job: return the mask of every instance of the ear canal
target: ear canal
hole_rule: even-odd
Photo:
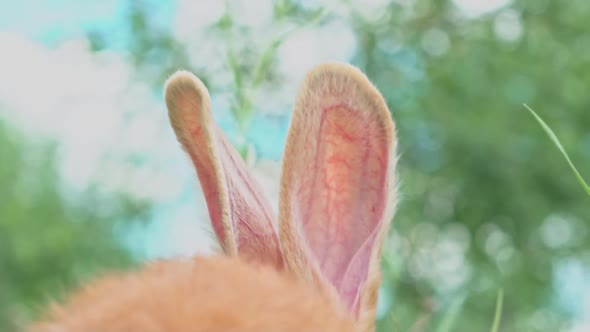
[[[213,228],[224,252],[230,255],[240,255],[271,264],[278,268],[282,268],[283,260],[280,250],[278,238],[274,223],[275,218],[268,202],[263,195],[261,188],[249,172],[242,158],[226,138],[219,127],[214,123],[210,109],[210,99],[207,89],[200,80],[189,72],[179,71],[167,81],[165,91],[165,98],[171,124],[179,141],[190,157],[196,169],[207,204]]]
[[[382,243],[395,206],[395,131],[392,119],[384,100],[377,90],[359,70],[349,65],[336,63],[320,65],[308,73],[299,91],[288,135],[283,163],[280,198],[279,233],[285,261],[289,268],[303,278],[330,290],[357,320],[361,330],[370,330],[374,323],[377,295],[380,279],[380,258]]]

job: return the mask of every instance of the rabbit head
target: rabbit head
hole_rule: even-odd
[[[179,141],[193,162],[206,200],[213,228],[224,254],[217,256],[153,263],[138,272],[107,277],[82,289],[64,305],[55,305],[47,318],[32,328],[34,332],[107,331],[120,332],[173,331],[373,331],[380,275],[380,256],[383,241],[396,204],[395,181],[396,150],[395,128],[386,104],[378,91],[358,69],[346,64],[331,63],[318,66],[306,75],[297,97],[284,152],[280,184],[279,215],[275,215],[240,156],[213,121],[208,91],[198,78],[188,72],[178,71],[167,81],[165,97],[171,123]]]

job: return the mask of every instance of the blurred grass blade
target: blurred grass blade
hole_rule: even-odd
[[[535,111],[530,108],[527,104],[523,104],[531,113],[540,124],[544,130],[563,155],[580,183],[587,193],[590,195],[590,187],[585,181],[572,162],[569,157],[567,153],[561,144],[559,140],[555,134],[547,124],[543,121],[541,117],[537,115]]]
[[[261,84],[268,74],[273,61],[276,59],[276,55],[283,41],[282,39],[274,39],[270,44],[262,55],[254,71],[253,78],[254,76],[252,85],[256,88]]]
[[[453,326],[459,316],[462,307],[464,302],[464,297],[462,296],[453,301],[446,314],[444,316],[436,329],[436,332],[449,332]]]
[[[503,289],[498,290],[498,294],[496,306],[496,310],[494,320],[492,327],[491,332],[498,332],[500,324],[502,314],[503,300]]]

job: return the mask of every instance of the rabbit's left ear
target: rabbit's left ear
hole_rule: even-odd
[[[207,204],[213,228],[224,252],[230,255],[238,255],[268,263],[280,269],[284,266],[274,222],[275,217],[259,185],[250,173],[241,157],[225,136],[219,127],[214,123],[210,108],[210,99],[207,89],[200,80],[189,72],[179,71],[168,80],[165,91],[165,98],[171,123],[178,139],[191,158],[196,169]]]
[[[384,100],[376,89],[358,69],[346,64],[325,64],[317,67],[306,76],[297,99],[284,154],[280,201],[279,234],[286,264],[301,278],[337,294],[338,299],[358,321],[361,330],[370,330],[374,322],[378,288],[380,280],[380,258],[382,243],[395,206],[395,135],[393,121]]]

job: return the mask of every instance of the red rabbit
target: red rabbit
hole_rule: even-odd
[[[347,64],[332,63],[320,65],[307,74],[298,94],[285,148],[280,185],[280,205],[278,219],[239,155],[213,121],[208,91],[200,80],[188,72],[178,71],[167,81],[165,97],[171,123],[181,144],[193,161],[205,196],[213,228],[224,252],[222,255],[152,263],[138,271],[110,275],[84,287],[62,304],[53,304],[41,321],[29,326],[29,332],[193,332],[216,331],[373,331],[380,275],[380,259],[382,244],[396,205],[396,143],[394,123],[382,96],[359,70]]]

